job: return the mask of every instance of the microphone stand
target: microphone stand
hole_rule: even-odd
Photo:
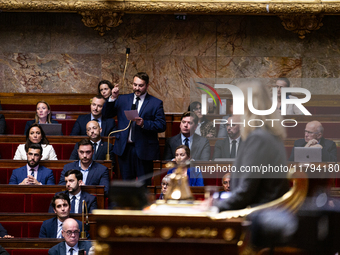
[[[81,238],[83,239],[87,239],[85,230],[84,219],[84,212],[86,208],[86,225],[90,224],[89,223],[88,216],[88,210],[87,205],[85,200],[83,200],[82,205],[82,227]]]
[[[130,127],[131,123],[131,121],[130,119],[128,126],[125,128],[120,130],[116,130],[109,133],[108,137],[107,148],[106,160],[110,160],[109,148],[109,144],[111,143],[109,143],[110,137],[110,135],[118,132],[122,132],[126,130]]]

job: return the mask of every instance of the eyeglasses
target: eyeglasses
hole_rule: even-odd
[[[67,231],[65,232],[67,236],[71,236],[72,234],[77,235],[79,235],[79,231],[77,230],[73,231]]]
[[[170,184],[166,183],[164,183],[164,182],[160,184],[163,186],[168,186]]]
[[[197,108],[193,109],[194,112],[199,111],[201,111],[201,108]]]

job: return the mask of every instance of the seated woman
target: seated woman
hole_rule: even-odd
[[[119,92],[118,84],[113,85],[110,81],[104,80],[103,80],[99,82],[98,87],[98,94],[103,96],[105,100],[109,100],[108,99],[112,94],[112,93],[116,94],[118,90]]]
[[[35,123],[30,126],[26,132],[26,144],[20,144],[17,149],[14,156],[13,160],[27,160],[26,149],[25,151],[25,146],[28,146],[32,143],[39,143],[42,145],[43,151],[41,160],[57,160],[57,156],[54,149],[52,145],[49,145],[49,143],[43,130],[38,123]]]
[[[161,193],[159,197],[160,201],[162,199],[164,199],[166,193],[169,185],[170,183],[170,174],[168,174],[164,176],[161,183]]]
[[[27,129],[34,123],[44,124],[53,123],[58,123],[57,121],[53,120],[52,121],[52,116],[51,109],[48,103],[42,100],[42,101],[37,102],[36,107],[36,113],[35,120],[27,121],[24,133],[26,134]]]
[[[206,120],[205,115],[204,117],[201,113],[201,103],[196,101],[190,104],[188,108],[188,111],[194,112],[198,117],[199,121],[198,120],[198,125],[195,131],[196,134],[207,138],[211,138],[216,137],[216,130],[211,121]]]
[[[189,186],[204,186],[203,179],[201,172],[197,172],[195,168],[189,166],[187,169],[184,169],[183,176],[188,176]],[[175,160],[178,165],[183,164],[187,165],[187,163],[186,162],[190,160],[190,150],[187,146],[183,145],[181,145],[176,148],[175,155]],[[168,174],[173,173],[176,169],[177,168],[172,168],[166,173]]]

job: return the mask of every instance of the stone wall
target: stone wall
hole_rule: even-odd
[[[82,93],[96,93],[98,82],[102,79],[108,79],[114,82],[122,83],[125,60],[125,51],[127,47],[131,49],[125,82],[125,86],[121,89],[122,94],[131,92],[132,76],[139,71],[147,71],[151,80],[149,93],[164,100],[165,112],[183,112],[190,102],[190,88],[197,86],[196,81],[202,81],[208,84],[232,82],[237,78],[251,77],[268,78],[270,82],[279,76],[291,77],[292,85],[309,89],[312,94],[340,94],[340,88],[338,84],[340,57],[340,16],[326,16],[323,20],[324,26],[300,40],[297,35],[284,29],[279,18],[275,16],[188,16],[186,21],[176,21],[174,15],[123,15],[123,24],[110,30],[103,38],[92,28],[85,27],[79,14],[67,13],[4,13],[0,14],[0,92]]]

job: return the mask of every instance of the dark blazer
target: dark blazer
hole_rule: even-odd
[[[105,187],[105,192],[106,196],[108,194],[109,186],[109,172],[108,168],[94,161],[93,162],[89,170],[85,185],[104,185]],[[65,165],[61,174],[59,185],[65,185],[65,174],[68,170],[75,169],[80,171],[81,170],[79,166],[79,161],[76,161]]]
[[[5,134],[6,128],[6,123],[5,118],[3,114],[0,114],[0,134]]]
[[[192,147],[190,151],[191,158],[197,161],[199,160],[208,161],[210,158],[210,145],[208,139],[204,137],[202,137],[196,134],[193,135]],[[175,152],[177,147],[182,144],[181,138],[181,134],[172,137],[168,139],[167,139],[164,151],[164,160],[171,160],[176,157],[175,156]]]
[[[148,94],[147,93],[145,99],[139,112],[139,116],[144,119],[144,126],[143,128],[137,125],[135,129],[135,138],[136,136],[135,147],[138,158],[142,160],[152,160],[159,159],[159,148],[158,133],[164,132],[166,129],[166,124],[164,110],[162,101]],[[128,126],[129,122],[126,117],[124,111],[127,110],[131,110],[134,97],[133,93],[125,95],[120,95],[115,102],[105,102],[103,109],[103,115],[107,118],[118,117],[118,130],[126,128]],[[115,134],[116,138],[113,151],[117,156],[122,156],[126,146],[129,134],[129,129]]]
[[[26,124],[25,128],[24,135],[26,135],[26,132],[30,126],[34,123],[35,123],[35,120],[29,120],[31,121],[27,121]],[[53,120],[51,120],[51,122],[57,124],[58,122],[59,121]]]
[[[56,245],[51,248],[48,252],[49,255],[66,255],[66,248],[65,241],[63,241]],[[91,247],[92,246],[90,241],[78,241],[78,245],[79,249],[83,249],[85,250],[87,255],[89,254],[89,251]]]
[[[227,199],[216,201],[215,204],[221,211],[242,209],[248,206],[255,206],[272,201],[280,197],[289,190],[289,184],[286,178],[287,173],[283,172],[279,172],[271,173],[267,172],[262,174],[249,171],[244,171],[245,167],[279,166],[286,166],[286,155],[283,142],[265,130],[259,128],[250,133],[245,141],[242,142],[241,147],[239,151],[239,155],[236,159],[235,163],[236,171],[231,173],[231,195]]]
[[[0,224],[0,236],[1,238],[8,234],[6,229]]]
[[[103,142],[103,140],[101,140],[99,147],[97,150],[97,151],[94,156],[94,160],[106,160],[107,148],[107,142]],[[79,160],[78,150],[79,146],[78,143],[76,143],[74,149],[71,154],[70,159],[71,160]],[[113,146],[110,142],[109,146],[109,150],[110,158],[112,162],[115,162],[115,156],[113,152]]]
[[[324,138],[322,137],[320,140],[319,144],[323,147],[322,150],[322,161],[325,162],[337,162],[337,148],[335,142],[332,141]],[[299,139],[294,142],[294,147],[303,147],[308,143],[304,140],[306,139]],[[289,161],[294,161],[294,148],[293,148],[290,156]]]
[[[39,238],[57,238],[58,223],[57,218],[58,217],[53,217],[53,218],[43,221],[40,231],[39,236]],[[76,220],[78,223],[80,231],[82,231],[82,222],[78,220]],[[87,236],[89,236],[88,234],[87,232]]]
[[[9,255],[9,254],[0,244],[0,255]]]
[[[40,165],[39,164],[37,179],[37,181],[41,182],[44,185],[55,185],[55,182],[52,170]],[[13,171],[11,177],[9,181],[9,184],[20,184],[26,177],[27,179],[27,169],[26,165],[22,167],[14,170]]]
[[[97,209],[97,200],[96,196],[95,196],[83,191],[81,191],[80,201],[78,209],[78,213],[82,213],[82,202],[84,199],[87,205],[88,211],[90,213],[92,213],[92,210]],[[51,203],[48,212],[50,213],[54,213],[54,211],[52,206]],[[55,194],[64,193],[68,195],[69,195],[69,192],[67,191],[61,191],[63,192],[58,192]]]
[[[79,115],[78,119],[76,121],[70,134],[72,136],[82,135],[86,136],[86,126],[89,121],[91,121],[91,114],[88,114],[84,115]],[[101,127],[102,129],[101,136],[108,136],[110,132],[114,130],[115,128],[115,120],[113,119],[106,119],[102,117]]]
[[[214,146],[214,151],[213,160],[216,158],[230,158],[230,152],[231,154],[230,148],[229,137],[228,137],[225,139],[216,141],[215,148]],[[239,145],[237,149],[237,154],[238,156],[239,149],[241,145],[242,141],[241,138],[239,144]]]

